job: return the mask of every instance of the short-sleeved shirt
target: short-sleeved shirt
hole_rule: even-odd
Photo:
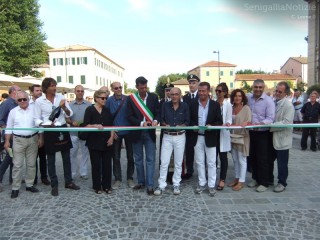
[[[93,105],[89,102],[85,100],[84,100],[80,102],[75,101],[77,100],[72,100],[69,105],[73,112],[73,115],[69,118],[73,121],[75,121],[79,123],[79,124],[83,123],[85,111],[87,107],[91,106]],[[78,132],[70,132],[70,135],[77,136]]]
[[[184,124],[184,125],[188,126],[190,122],[189,107],[186,103],[182,102],[179,103],[179,107],[175,110],[174,111],[173,105],[171,101],[162,104],[161,115],[161,124],[165,123],[171,126],[175,126]]]

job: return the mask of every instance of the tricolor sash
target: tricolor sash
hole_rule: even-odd
[[[130,97],[135,105],[139,110],[144,117],[145,117],[146,121],[148,121],[152,122],[154,117],[152,113],[149,108],[148,108],[144,102],[140,97],[137,92],[133,94],[131,94]]]

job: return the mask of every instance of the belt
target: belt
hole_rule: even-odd
[[[297,109],[294,110],[300,110],[301,108]]]
[[[28,136],[14,134],[13,135],[17,137],[24,138],[30,138],[38,134],[38,132],[37,132],[32,135],[26,135]]]
[[[198,135],[203,136],[204,136],[206,135],[202,133],[198,133]]]
[[[176,136],[181,135],[185,133],[185,131],[180,131],[174,132],[164,131],[164,133],[169,135]]]

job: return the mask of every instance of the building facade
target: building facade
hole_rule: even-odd
[[[237,65],[233,64],[215,61],[211,61],[200,65],[193,69],[188,71],[188,74],[196,74],[201,80],[203,82],[205,81],[210,83],[210,84],[214,89],[220,82],[225,82],[230,89],[234,89],[235,69]]]
[[[289,74],[295,77],[296,77],[298,82],[302,82],[307,83],[308,81],[308,59],[309,58],[300,56],[298,57],[290,57],[281,68],[280,71],[281,74]]]
[[[103,86],[109,86],[113,81],[118,81],[124,84],[124,68],[94,48],[80,45],[75,45],[47,50],[49,55],[50,77],[56,79],[59,87],[69,89],[74,87],[79,84],[83,85],[86,90],[86,95],[93,95],[93,92]],[[67,97],[72,99],[72,95]]]

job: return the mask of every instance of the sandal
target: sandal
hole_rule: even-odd
[[[111,194],[112,192],[112,190],[110,189],[105,189],[106,194]]]
[[[102,191],[100,190],[95,190],[95,193],[98,194],[102,194]]]
[[[233,187],[238,184],[239,180],[238,179],[234,179],[234,181],[229,184],[228,183],[228,187]]]
[[[240,182],[238,182],[234,187],[233,185],[232,190],[236,191],[240,191],[244,186],[244,184]]]
[[[216,189],[219,191],[222,191],[224,188],[225,184],[225,180],[221,180],[220,179],[219,184]],[[223,183],[223,186],[221,186],[221,183]]]

